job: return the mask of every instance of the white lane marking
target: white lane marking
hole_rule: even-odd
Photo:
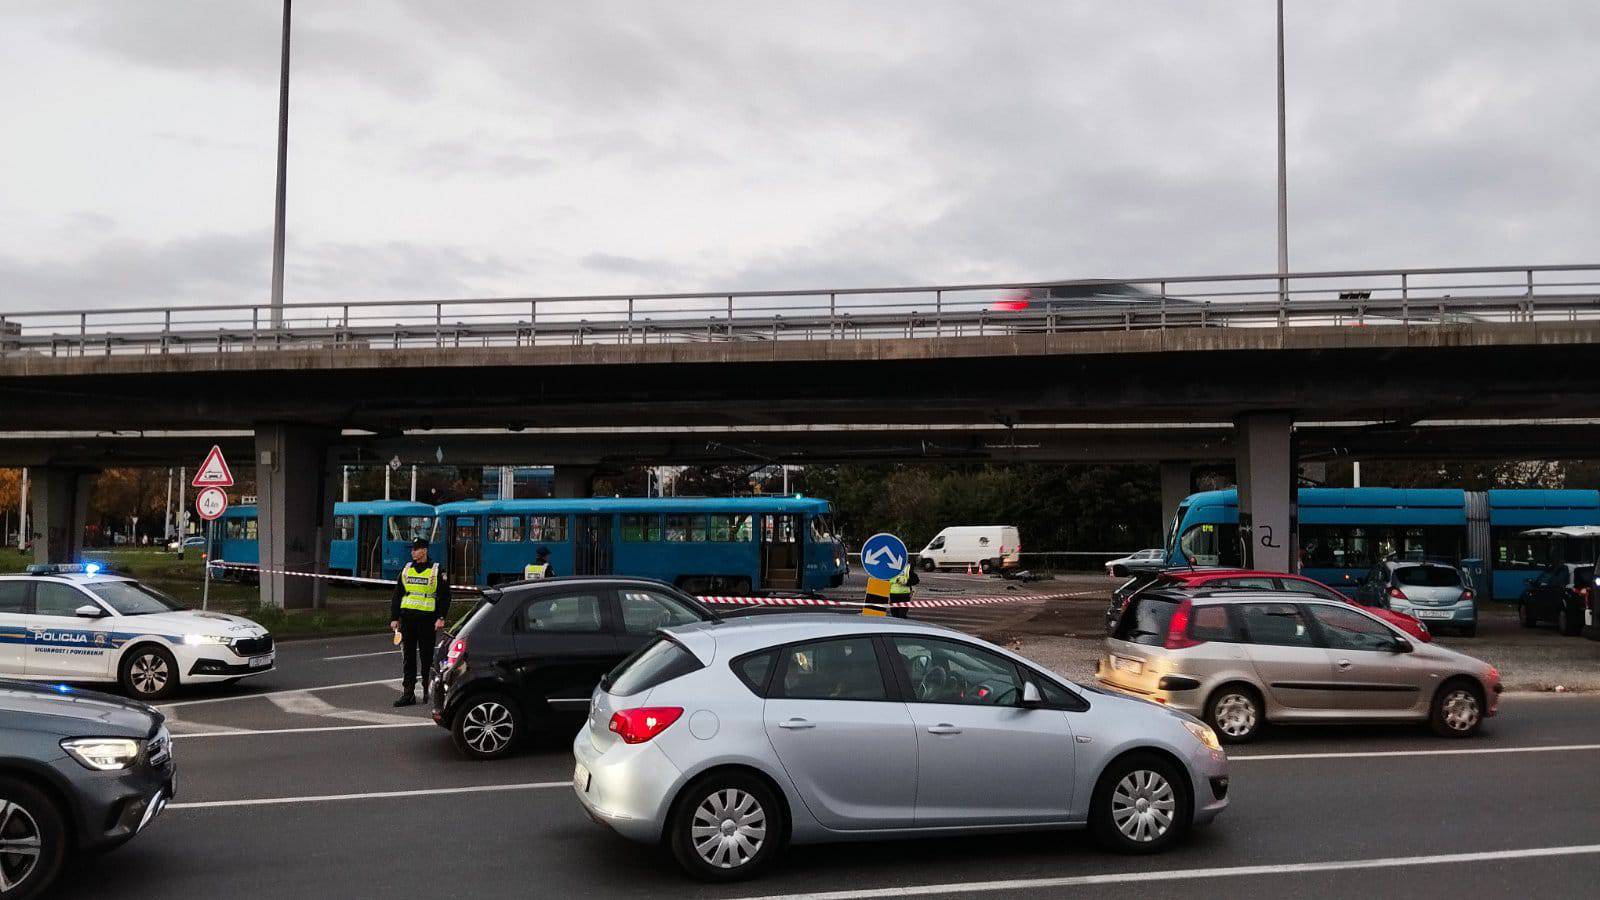
[[[1259,761],[1274,761],[1320,759],[1363,758],[1453,755],[1565,752],[1600,750],[1600,744],[1534,746],[1449,749],[1431,750],[1406,750],[1355,752],[1309,753],[1229,755],[1229,762],[1254,760]]]
[[[166,722],[169,732],[174,739],[184,737],[203,736],[228,733],[244,733],[248,730],[231,726],[203,723],[194,723],[177,720],[169,717]]]
[[[866,898],[922,896],[936,894],[970,894],[984,892],[1029,890],[1034,889],[1272,875],[1283,875],[1334,871],[1500,861],[1549,857],[1600,854],[1600,844],[1589,844],[1499,851],[1298,863],[1155,871],[1143,870],[1111,874],[939,884],[751,897],[742,900],[862,900]]]
[[[403,723],[370,724],[339,726],[324,726],[252,730],[217,726],[192,725],[188,727],[210,727],[216,729],[211,731],[173,734],[173,739],[268,735],[303,734],[330,732],[339,732],[433,726],[432,721],[408,721]]]
[[[571,781],[522,783],[383,792],[377,792],[291,797],[206,801],[170,804],[165,808],[173,810],[315,803],[324,802],[415,797],[503,791],[538,790],[557,788],[571,788]]]
[[[376,711],[343,708],[329,703],[306,691],[268,697],[269,702],[284,712],[290,714],[374,724],[409,724],[416,720],[412,717]]]
[[[321,691],[374,685],[397,684],[401,682],[401,678],[392,678],[350,683],[314,686],[303,688],[282,690],[262,693],[181,701],[159,705],[155,708],[164,712],[170,709],[208,704],[267,698],[310,691]]]
[[[355,658],[378,656],[400,653],[401,651],[397,649],[390,649],[381,651],[334,656],[323,658],[323,661],[328,661],[343,660]]]

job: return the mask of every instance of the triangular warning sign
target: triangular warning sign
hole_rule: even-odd
[[[205,460],[197,471],[191,483],[193,487],[230,487],[234,485],[234,479],[219,446],[213,445]]]

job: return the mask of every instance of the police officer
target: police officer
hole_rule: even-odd
[[[902,618],[909,618],[909,607],[904,605],[912,599],[912,587],[919,583],[920,579],[908,561],[901,571],[890,579],[889,598],[890,603],[889,612],[891,616]]]
[[[526,565],[524,571],[524,579],[533,580],[554,577],[553,569],[549,561],[549,551],[547,547],[542,546],[537,549],[535,562]]]
[[[417,703],[414,687],[420,673],[424,701],[428,700],[429,676],[432,668],[437,632],[443,629],[450,604],[450,588],[440,566],[429,558],[429,545],[425,539],[416,539],[412,545],[412,563],[401,571],[391,602],[391,629],[400,635],[403,655],[403,696],[394,703],[397,708]]]

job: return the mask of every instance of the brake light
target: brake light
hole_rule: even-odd
[[[463,659],[467,648],[467,645],[464,639],[458,639],[451,642],[446,654],[445,664],[445,668],[452,668]]]
[[[616,711],[609,722],[609,730],[619,735],[626,744],[637,744],[649,741],[661,733],[680,718],[684,710],[677,707],[646,707]]]
[[[1204,641],[1193,639],[1188,633],[1190,624],[1192,605],[1190,600],[1184,599],[1178,605],[1169,623],[1168,635],[1164,644],[1165,649],[1182,649],[1199,645]]]
[[[1474,593],[1470,589],[1462,591],[1461,600],[1466,601],[1470,601],[1474,599]]]
[[[1407,600],[1407,595],[1398,587],[1390,587],[1387,592],[1388,596],[1394,599]]]

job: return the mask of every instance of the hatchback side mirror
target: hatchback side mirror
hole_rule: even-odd
[[[104,611],[99,607],[90,603],[80,607],[75,610],[75,616],[83,618],[99,618],[105,615]]]
[[[1407,639],[1396,637],[1392,646],[1391,651],[1397,653],[1411,653],[1414,649],[1414,645]]]
[[[1029,681],[1024,684],[1022,695],[1022,706],[1030,708],[1042,706],[1044,702],[1041,693],[1036,685],[1033,682]]]

